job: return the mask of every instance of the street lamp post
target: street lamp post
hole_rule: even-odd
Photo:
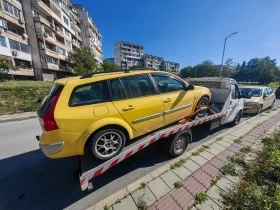
[[[225,38],[223,52],[222,58],[222,62],[220,72],[220,78],[222,76],[223,66],[224,52],[225,52],[226,40],[233,35],[238,33],[239,31],[233,33],[232,34]]]

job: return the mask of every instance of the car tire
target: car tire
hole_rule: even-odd
[[[201,98],[198,102],[196,106],[197,107],[209,107],[209,100],[208,98],[204,96],[204,97]],[[196,114],[196,116],[200,117],[204,117],[206,114],[208,110],[206,109],[204,110],[198,111]],[[196,112],[198,109],[200,108],[196,108]]]
[[[263,105],[261,105],[258,110],[257,109],[256,115],[259,115],[262,111]]]
[[[275,101],[275,99],[269,108],[272,109],[274,107]]]
[[[178,133],[171,136],[166,139],[164,143],[165,149],[172,157],[177,157],[183,154],[187,148],[190,141],[190,136],[189,132],[186,131],[182,131]]]
[[[109,128],[111,129],[107,129],[101,130],[94,134],[91,138],[89,142],[89,152],[96,158],[100,160],[108,160],[114,157],[120,153],[124,147],[124,146],[126,142],[126,138],[125,134],[121,130],[113,128]]]
[[[230,123],[234,126],[238,125],[241,119],[242,113],[242,111],[239,111],[235,118],[235,119]]]

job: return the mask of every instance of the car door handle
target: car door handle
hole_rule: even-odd
[[[123,111],[127,111],[132,110],[136,107],[135,106],[129,105],[129,106],[122,109]]]
[[[165,101],[164,99],[164,103],[169,103],[167,102],[173,101],[169,98],[168,97]]]

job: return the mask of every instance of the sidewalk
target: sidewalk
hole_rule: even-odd
[[[37,113],[35,112],[27,112],[23,113],[17,114],[8,115],[4,115],[0,116],[0,123],[10,122],[13,121],[17,121],[29,119],[35,118],[37,117]]]
[[[202,210],[215,209],[222,209],[220,193],[221,189],[226,190],[232,186],[238,179],[237,177],[228,176],[224,176],[218,181],[220,173],[219,169],[228,163],[228,158],[240,152],[241,148],[250,147],[280,120],[279,110],[275,110],[268,113],[262,113],[261,115],[253,117],[245,121],[197,147],[184,153],[183,155],[170,161],[170,162],[138,180],[112,195],[89,208],[91,210],[108,209],[119,210],[123,210],[127,209],[132,210],[142,209],[157,210],[165,210],[198,209]],[[194,206],[196,203],[196,195],[204,191],[208,198],[205,203]],[[179,186],[181,182],[180,188],[175,189],[174,185],[175,181]]]

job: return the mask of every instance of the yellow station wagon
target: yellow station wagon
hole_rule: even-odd
[[[90,153],[95,157],[101,160],[107,160],[117,155],[121,152],[127,141],[143,135],[169,124],[176,122],[193,114],[199,107],[208,106],[211,95],[208,88],[190,85],[180,78],[172,74],[166,72],[150,70],[123,70],[121,71],[109,72],[90,74],[80,77],[76,77],[60,79],[55,81],[53,86],[43,101],[41,106],[38,111],[39,119],[43,132],[40,138],[40,147],[44,154],[51,158],[58,158],[84,154],[85,144],[89,149]],[[207,112],[203,110],[196,114],[201,117]]]

